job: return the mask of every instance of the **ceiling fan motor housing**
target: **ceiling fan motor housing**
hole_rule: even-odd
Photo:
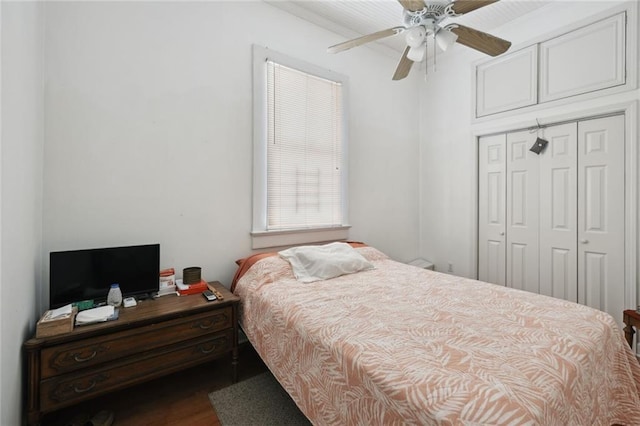
[[[399,34],[404,32],[407,44],[392,80],[401,80],[407,76],[413,63],[421,61],[426,56],[427,42],[427,37],[433,36],[434,42],[443,52],[455,43],[461,44],[490,56],[497,56],[507,51],[511,45],[509,41],[501,39],[492,35],[457,23],[441,24],[445,19],[461,16],[499,1],[498,0],[398,0],[403,8],[402,20],[404,25],[390,28],[366,35],[332,46],[327,49],[329,53],[337,53],[367,43]]]
[[[439,27],[438,25],[441,21],[450,16],[446,11],[451,8],[450,3],[445,1],[441,3],[435,2],[426,5],[422,10],[414,11],[403,9],[403,22],[406,28],[414,28],[420,26],[424,27],[428,35],[431,35],[438,31]]]
[[[422,9],[417,11],[414,11],[403,9],[403,21],[406,27],[411,27],[419,25],[424,25],[424,21],[430,21],[436,24],[449,16],[456,16],[452,9],[450,2],[444,1],[446,2],[431,2]]]

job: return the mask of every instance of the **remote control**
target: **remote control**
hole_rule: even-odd
[[[209,301],[213,301],[217,299],[216,295],[211,291],[209,290],[205,290],[202,294],[208,302]]]

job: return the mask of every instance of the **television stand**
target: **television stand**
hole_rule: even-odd
[[[73,328],[72,332],[44,338],[32,338],[24,343],[27,365],[27,421],[29,425],[39,424],[43,415],[94,397],[109,393],[231,354],[231,371],[233,382],[237,381],[238,339],[237,312],[239,299],[218,282],[210,282],[209,286],[223,294],[224,300],[209,302],[199,294],[184,296],[172,296],[140,301],[136,307],[121,308],[118,320]]]

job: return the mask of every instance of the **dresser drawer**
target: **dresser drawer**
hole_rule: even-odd
[[[179,342],[203,336],[223,330],[232,328],[232,307],[227,307],[219,310],[170,321],[165,324],[159,323],[139,328],[134,331],[125,331],[88,339],[78,342],[43,349],[40,354],[41,360],[41,377],[45,379],[91,366],[96,366],[102,363],[123,358],[130,355],[170,345]]]
[[[229,329],[211,336],[200,338],[177,344],[171,347],[163,348],[155,352],[151,351],[134,356],[117,363],[111,363],[108,367],[92,369],[86,371],[62,375],[43,380],[40,389],[40,400],[42,412],[52,411],[107,392],[119,388],[171,372],[180,370],[188,366],[197,364],[211,358],[212,359],[233,349],[233,330]]]

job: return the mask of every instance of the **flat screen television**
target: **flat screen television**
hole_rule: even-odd
[[[159,244],[144,245],[50,252],[50,308],[56,308],[70,303],[93,299],[96,304],[105,300],[111,284],[118,283],[124,297],[149,295],[158,291],[159,286],[160,254],[160,248]]]

